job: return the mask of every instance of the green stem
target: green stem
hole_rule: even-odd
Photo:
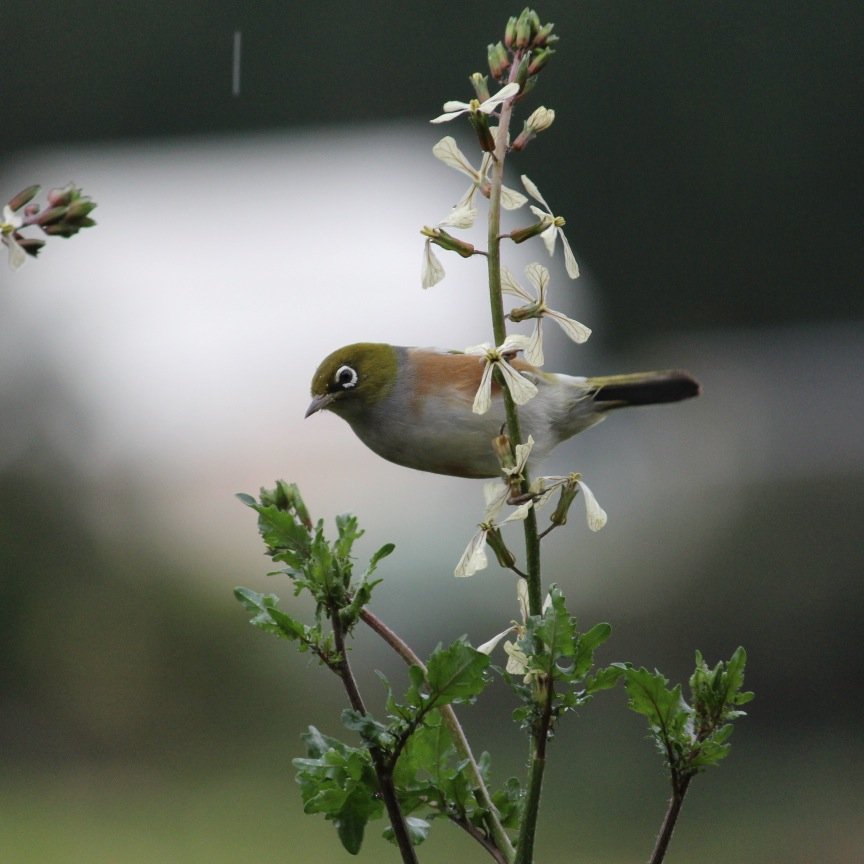
[[[501,193],[512,106],[508,101],[501,107],[490,186],[487,265],[488,269],[490,306],[495,344],[501,345],[507,336],[501,285],[500,237]],[[545,754],[550,718],[549,709],[551,696],[547,697],[539,721],[532,726],[526,796],[516,854],[516,864],[532,864],[535,834],[546,759]],[[540,542],[536,515],[532,507],[523,523],[526,552],[526,578],[530,615],[542,615],[542,592]],[[518,411],[503,381],[499,381],[504,400],[508,434],[514,445],[523,441],[519,423]],[[526,470],[520,491],[528,493],[530,485],[530,479]],[[519,67],[515,57],[513,70]]]
[[[660,864],[664,859],[675,828],[692,775],[686,777],[680,782],[673,781],[673,791],[649,864]]]

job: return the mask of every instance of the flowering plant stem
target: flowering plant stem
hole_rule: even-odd
[[[492,170],[490,178],[490,200],[488,220],[488,271],[490,304],[495,344],[501,345],[507,337],[501,283],[500,232],[501,194],[512,104],[508,100],[501,108]],[[520,830],[516,850],[515,864],[529,864],[533,859],[533,847],[546,759],[545,754],[551,716],[552,682],[549,680],[545,691],[544,704],[537,721],[532,725],[528,779]],[[523,524],[526,556],[526,579],[529,611],[530,615],[540,615],[542,611],[542,596],[540,542],[536,514],[532,506]],[[520,428],[517,408],[508,388],[499,380],[504,400],[508,434],[512,444],[523,443]],[[525,494],[529,493],[530,480],[526,469],[523,473],[521,491]],[[517,70],[518,64],[514,63],[513,70]]]

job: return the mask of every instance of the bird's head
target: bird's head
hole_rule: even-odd
[[[306,412],[306,417],[323,409],[327,409],[346,418],[362,414],[364,410],[388,396],[395,386],[398,368],[398,352],[390,345],[379,343],[356,343],[336,350],[323,360],[313,376],[311,387],[312,400]]]

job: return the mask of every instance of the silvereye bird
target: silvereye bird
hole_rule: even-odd
[[[339,349],[324,359],[313,376],[311,391],[312,399],[305,417],[326,408],[344,419],[367,447],[391,462],[418,470],[469,478],[497,477],[502,473],[491,442],[505,427],[504,400],[496,383],[493,387],[491,408],[484,414],[473,413],[472,406],[486,362],[481,356],[375,343],[356,343]],[[606,418],[607,413],[620,407],[680,401],[699,394],[699,384],[684,371],[666,371],[595,377],[582,377],[545,372],[515,357],[509,364],[537,387],[537,394],[518,409],[523,437],[530,435],[535,439],[530,462],[537,463],[558,444]]]

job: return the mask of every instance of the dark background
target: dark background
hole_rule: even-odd
[[[613,326],[603,338],[621,357],[638,356],[647,333],[665,333],[685,344],[713,345],[716,375],[737,367],[731,390],[754,403],[800,447],[833,422],[857,442],[861,391],[861,319],[862,9],[856,2],[596,2],[538,6],[563,39],[543,78],[541,100],[559,113],[531,168],[532,179],[564,202],[582,271],[610,289],[594,300]],[[121,477],[97,483],[56,441],[56,428],[86,421],[57,371],[37,366],[3,375],[0,432],[29,442],[0,463],[0,746],[2,756],[0,858],[24,862],[248,861],[266,855],[341,860],[330,826],[302,816],[289,760],[300,752],[297,736],[308,721],[338,731],[339,692],[320,672],[247,628],[225,589],[225,572],[208,584],[209,557],[186,550],[182,523],[167,533]],[[730,763],[696,783],[668,861],[851,861],[863,841],[856,814],[862,759],[860,677],[862,475],[860,463],[805,474],[739,475],[704,491],[703,516],[718,516],[710,541],[673,560],[645,602],[591,597],[582,604],[588,618],[612,617],[617,653],[682,678],[696,646],[713,661],[747,645],[757,700],[736,734]],[[424,126],[446,98],[468,98],[467,74],[485,68],[485,45],[500,38],[505,18],[521,9],[481,0],[466,10],[435,3],[164,3],[5,4],[0,12],[4,165],[46,146],[166,141],[297,128],[321,135],[393,121]],[[638,721],[624,718],[621,698],[606,700],[555,740],[568,757],[550,774],[544,855],[553,861],[557,843],[590,861],[644,860],[666,791]],[[636,585],[665,547],[687,549],[687,538],[650,520],[619,583]],[[470,627],[470,609],[440,613],[444,634],[420,635],[430,646]],[[427,859],[470,853],[438,826]],[[231,97],[232,33],[243,37],[242,94]],[[734,438],[733,422],[700,404],[706,429]],[[468,722],[491,741],[499,723],[482,714]],[[764,355],[739,348],[741,332],[764,341]],[[500,770],[522,771],[519,742]],[[800,392],[824,394],[817,408],[794,398]],[[401,611],[399,594],[383,604],[393,618]],[[488,714],[509,710],[500,691]],[[3,275],[4,308],[16,302]],[[3,198],[40,178],[23,177]],[[371,840],[367,861],[386,854]],[[267,588],[254,574],[235,580]],[[778,333],[787,349],[771,353]]]

